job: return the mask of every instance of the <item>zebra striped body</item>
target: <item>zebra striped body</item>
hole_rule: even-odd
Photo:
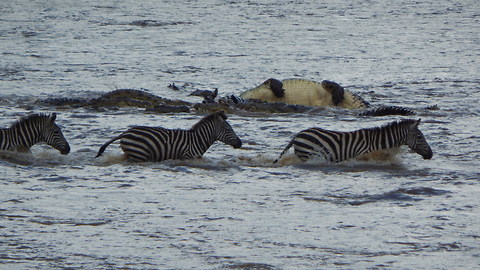
[[[61,152],[61,154],[68,154],[70,151],[70,147],[63,134],[60,128],[55,124],[56,114],[54,113],[50,115],[40,114],[34,114],[23,118],[12,124],[10,128],[0,129],[0,150],[4,150],[26,152],[35,144],[40,142],[44,142]]]
[[[234,104],[232,105],[248,103],[248,100],[247,100],[235,95],[229,95],[222,97],[218,99],[218,103],[227,104]]]
[[[229,95],[217,98],[218,96],[218,91],[217,87],[214,91],[206,90],[196,90],[189,95],[194,96],[200,96],[204,98],[205,99],[201,102],[204,103],[217,103],[233,105],[238,104],[246,103],[249,101],[236,95]]]
[[[241,147],[242,143],[226,120],[227,118],[223,112],[218,112],[205,117],[196,124],[190,130],[172,129],[168,129],[160,127],[152,127],[140,126],[132,128],[104,144],[99,150],[97,157],[101,155],[109,144],[120,139],[120,146],[128,158],[135,161],[161,161],[169,159],[193,159],[201,157],[215,141],[219,140],[236,148]]]
[[[430,147],[423,134],[418,128],[420,120],[412,120],[408,119],[397,122],[392,122],[382,127],[362,129],[350,132],[343,132],[327,130],[319,128],[312,128],[304,130],[297,134],[280,155],[276,162],[284,155],[289,148],[293,145],[295,154],[304,161],[313,156],[323,156],[328,162],[339,162],[365,154],[374,151],[398,147],[402,145],[406,145],[420,155],[425,159],[430,159],[433,155]]]

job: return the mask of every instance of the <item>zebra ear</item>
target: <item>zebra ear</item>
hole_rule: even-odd
[[[50,116],[50,121],[53,122],[56,120],[57,113],[56,115],[56,113],[52,113]]]
[[[415,127],[418,127],[421,121],[421,118],[420,118],[416,121],[415,122],[413,126]]]
[[[222,110],[217,113],[225,120],[227,119],[227,117],[224,111]]]

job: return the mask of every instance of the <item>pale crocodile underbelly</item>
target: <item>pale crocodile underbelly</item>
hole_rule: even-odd
[[[256,99],[269,102],[281,102],[289,104],[293,104],[309,106],[317,106],[321,107],[326,106],[334,106],[331,93],[322,87],[321,83],[303,79],[287,79],[282,81],[285,92],[285,97],[276,97],[273,93],[268,85],[263,83],[257,87],[246,91],[239,96],[246,99]],[[336,106],[349,109],[356,109],[367,108],[366,102],[359,96],[345,89],[344,100]]]

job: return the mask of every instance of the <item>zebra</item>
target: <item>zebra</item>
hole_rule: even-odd
[[[397,147],[402,145],[406,145],[420,155],[425,159],[431,159],[433,155],[432,151],[422,132],[418,129],[421,119],[416,120],[410,119],[403,119],[403,120],[391,122],[381,127],[377,127],[362,129],[350,132],[333,131],[319,128],[309,128],[298,133],[294,137],[288,144],[280,155],[274,162],[275,164],[285,154],[292,145],[294,146],[294,151],[297,157],[304,161],[313,156],[323,156],[328,162],[340,162],[369,152]]]
[[[221,111],[209,115],[205,117],[188,130],[176,129],[168,129],[160,127],[137,126],[131,128],[102,145],[99,150],[96,157],[100,157],[108,145],[117,140],[121,139],[120,145],[127,158],[134,161],[161,161],[169,159],[192,159],[201,158],[211,145],[218,140],[239,149],[242,145],[242,141],[235,133],[233,129],[226,120],[227,116]]]
[[[8,128],[0,128],[0,150],[16,151],[23,152],[29,152],[31,147],[35,144],[40,142],[44,142],[56,149],[60,151],[61,154],[65,155],[70,152],[70,147],[61,130],[55,123],[56,113],[49,114],[51,115],[43,114],[33,114],[22,118],[15,122]]]
[[[247,104],[249,101],[246,99],[244,99],[236,95],[228,95],[218,99],[218,103],[225,104],[233,105],[240,104]]]
[[[199,96],[204,98],[202,102],[203,103],[205,104],[218,103],[230,105],[242,104],[250,102],[248,100],[236,95],[229,95],[221,97],[218,97],[218,88],[215,88],[214,91],[206,90],[197,90],[191,93],[190,96]]]

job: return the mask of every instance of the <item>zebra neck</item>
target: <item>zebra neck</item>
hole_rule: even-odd
[[[217,139],[216,133],[214,129],[214,126],[206,125],[201,125],[203,126],[199,126],[194,129],[190,130],[190,138],[192,142],[196,147],[199,153],[204,154],[208,149]]]
[[[374,151],[388,149],[392,148],[399,147],[405,143],[405,135],[401,133],[401,131],[397,129],[390,127],[385,127],[377,129],[368,130],[367,135],[367,141],[369,145],[368,147],[369,151]]]

